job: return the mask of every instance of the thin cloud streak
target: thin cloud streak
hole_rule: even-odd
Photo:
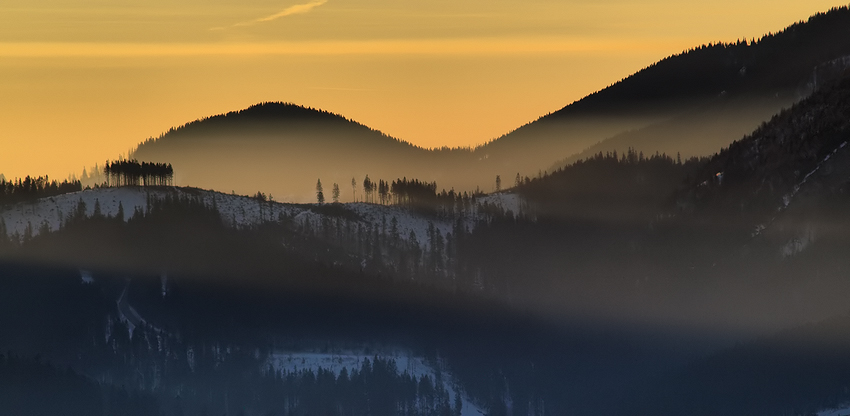
[[[326,0],[320,0],[316,1],[313,1],[305,4],[295,5],[289,7],[278,13],[262,18],[254,20],[255,23],[272,21],[286,16],[297,14],[307,13],[314,8],[322,5],[328,2]]]
[[[228,27],[243,27],[276,20],[288,16],[307,13],[313,9],[327,3],[327,0],[315,0],[308,3],[293,5],[277,13],[264,17],[249,21],[237,23]],[[227,27],[214,27],[210,30],[222,30]]]

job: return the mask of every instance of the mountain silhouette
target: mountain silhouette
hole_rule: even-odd
[[[493,191],[497,174],[508,179],[517,175],[535,177],[541,172],[603,152],[633,150],[651,154],[662,152],[683,157],[708,155],[749,133],[773,115],[834,79],[850,61],[850,8],[840,6],[757,40],[703,45],[662,60],[614,84],[474,149],[423,149],[333,113],[282,103],[263,103],[238,111],[194,121],[141,144],[131,156],[143,161],[173,163],[176,183],[245,194],[262,191],[284,200],[315,201],[315,183],[320,179],[328,189],[337,182],[343,202],[358,199],[364,177],[388,180],[405,177],[437,182],[440,189]]]
[[[722,215],[733,213],[739,216],[746,214],[759,215],[775,218],[787,210],[801,209],[806,206],[821,206],[823,201],[807,205],[806,200],[819,200],[850,192],[850,121],[846,116],[850,110],[850,69],[842,78],[819,90],[811,96],[777,115],[746,137],[731,144],[709,160],[681,197],[693,210]]]
[[[602,152],[617,150],[622,153],[630,148],[650,154],[657,151],[675,155],[679,151],[684,157],[708,155],[749,133],[774,114],[809,94],[850,64],[850,9],[845,6],[812,16],[807,21],[795,23],[784,30],[755,40],[703,45],[664,59],[606,88],[516,130],[488,144],[492,157],[505,158],[500,153],[514,153],[537,142],[552,143],[551,147],[529,156],[543,158],[546,153],[565,155],[561,165]]]
[[[246,109],[195,121],[169,131],[157,139],[151,139],[138,146],[131,156],[140,160],[165,160],[175,166],[175,180],[180,183],[228,192],[232,190],[242,194],[264,191],[279,199],[306,201],[315,200],[315,183],[321,178],[329,195],[333,183],[338,183],[344,200],[353,200],[351,181],[353,177],[357,185],[359,199],[363,178],[368,175],[375,180],[409,176],[425,177],[440,181],[447,179],[453,154],[469,157],[471,153],[462,150],[427,151],[335,114],[287,103],[262,103]]]

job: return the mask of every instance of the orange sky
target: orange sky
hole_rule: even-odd
[[[758,37],[841,3],[818,0],[723,0],[699,3],[679,0],[404,0],[248,0],[236,1],[214,0],[3,0],[0,7],[0,172],[9,177],[44,173],[59,178],[126,152],[141,140],[197,118],[238,109],[263,101],[285,101],[330,110],[420,146],[468,146],[485,142],[601,88],[665,56],[702,43]]]

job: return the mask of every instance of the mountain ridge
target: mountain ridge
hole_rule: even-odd
[[[662,59],[606,87],[493,140],[523,141],[532,125],[567,123],[562,130],[568,130],[576,118],[644,114],[644,120],[636,120],[629,127],[612,134],[597,134],[596,140],[585,140],[572,147],[554,167],[605,151],[626,151],[629,147],[648,153],[659,151],[671,154],[682,152],[684,156],[703,156],[712,146],[716,149],[744,136],[775,113],[811,93],[816,87],[813,78],[819,66],[850,55],[850,43],[836,40],[850,38],[850,9],[842,5],[797,22],[776,33],[769,33],[758,39],[705,44]],[[711,142],[711,146],[700,145],[700,141],[682,139],[687,131],[699,131],[707,127],[689,120],[687,129],[675,128],[682,118],[699,111],[722,111],[726,106],[725,117],[741,125],[729,131],[712,131],[700,140]],[[670,131],[666,134],[679,142],[675,145],[658,144],[636,136],[646,129],[656,129],[660,125]],[[762,111],[750,111],[743,116],[736,113],[753,107],[749,100],[763,107]],[[688,146],[699,145],[699,152],[688,152]]]
[[[194,120],[177,127],[171,128],[156,138],[152,137],[137,145],[135,151],[170,135],[186,134],[193,130],[204,129],[212,130],[223,127],[232,127],[227,123],[263,122],[267,123],[296,122],[317,122],[334,123],[342,125],[349,125],[358,129],[364,129],[370,133],[377,133],[383,138],[390,139],[401,144],[416,148],[425,149],[398,138],[394,137],[348,118],[340,114],[321,109],[304,106],[289,102],[269,101],[255,104],[245,108]]]
[[[752,42],[720,43],[700,46],[668,57],[594,93],[486,143],[470,148],[422,148],[331,112],[284,103],[267,102],[236,111],[191,122],[141,143],[131,156],[151,161],[174,163],[179,184],[254,194],[239,178],[249,179],[261,190],[301,202],[312,200],[312,189],[317,179],[348,186],[352,178],[359,183],[367,174],[373,179],[417,178],[461,191],[492,190],[496,177],[533,176],[573,160],[608,151],[624,152],[629,148],[649,154],[660,152],[688,157],[708,155],[751,132],[756,126],[815,89],[817,69],[850,55],[850,9],[842,5]],[[188,136],[209,135],[206,149],[192,149]],[[356,185],[350,194],[343,192],[342,200],[356,200]],[[228,167],[229,175],[208,166]]]

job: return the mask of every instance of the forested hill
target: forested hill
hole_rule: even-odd
[[[279,200],[306,202],[315,201],[315,186],[318,178],[330,189],[335,182],[340,186],[342,201],[354,200],[351,183],[352,179],[359,185],[366,175],[376,178],[418,177],[447,184],[449,178],[463,178],[469,167],[470,152],[465,150],[446,150],[430,151],[410,144],[333,113],[286,103],[271,102],[259,104],[246,109],[195,121],[169,131],[155,139],[150,139],[139,145],[131,157],[141,160],[173,163],[175,171],[175,183],[244,194],[253,194],[259,190],[272,195]],[[448,183],[448,187],[471,187],[473,181]]]
[[[290,103],[268,102],[258,104],[242,110],[230,112],[190,122],[184,125],[170,130],[156,139],[150,138],[138,146],[137,154],[156,151],[154,143],[159,147],[204,144],[209,142],[220,136],[226,136],[231,133],[278,134],[275,140],[297,139],[296,135],[278,135],[282,133],[315,133],[316,128],[320,132],[335,133],[339,130],[344,131],[345,135],[328,136],[329,144],[343,145],[345,143],[334,143],[333,139],[343,141],[356,139],[359,146],[394,146],[399,149],[414,150],[423,150],[337,114],[322,110],[304,107]],[[308,128],[307,132],[299,131]]]
[[[724,91],[729,94],[789,95],[810,90],[814,67],[850,54],[850,10],[846,6],[812,16],[807,21],[794,24],[775,34],[768,34],[757,40],[742,40],[736,43],[719,43],[703,45],[682,53],[668,57],[603,90],[592,94],[552,114],[553,119],[576,113],[611,112],[620,109],[631,112],[631,105],[645,105],[706,97],[711,98]]]
[[[367,174],[374,178],[416,178],[461,191],[494,190],[495,177],[536,176],[541,171],[606,152],[624,153],[630,148],[637,152],[679,154],[684,158],[709,155],[749,133],[772,116],[836,77],[850,62],[850,9],[841,6],[756,40],[703,45],[662,60],[618,82],[475,149],[423,149],[332,113],[281,103],[264,103],[242,110],[195,121],[142,143],[132,156],[140,160],[173,163],[176,184],[249,194],[260,190],[281,199],[305,202],[312,200],[317,179],[328,185],[339,183],[343,201],[352,201],[357,195],[349,191],[351,180],[362,181]]]
[[[850,70],[843,78],[825,87],[788,110],[781,112],[750,135],[733,143],[712,158],[690,185],[690,189],[683,197],[682,202],[702,211],[711,210],[725,215],[731,210],[736,212],[773,213],[787,209],[803,200],[848,192],[850,183],[850,120],[847,116],[850,112]]]
[[[715,43],[699,46],[661,60],[616,83],[517,129],[478,149],[506,165],[520,166],[531,162],[509,159],[511,154],[542,159],[559,157],[569,163],[603,152],[618,151],[623,153],[630,147],[648,154],[681,152],[684,157],[708,155],[750,132],[781,109],[810,93],[818,84],[835,76],[835,68],[845,66],[848,62],[835,61],[850,55],[850,9],[845,6],[812,16],[777,33],[731,43]]]

